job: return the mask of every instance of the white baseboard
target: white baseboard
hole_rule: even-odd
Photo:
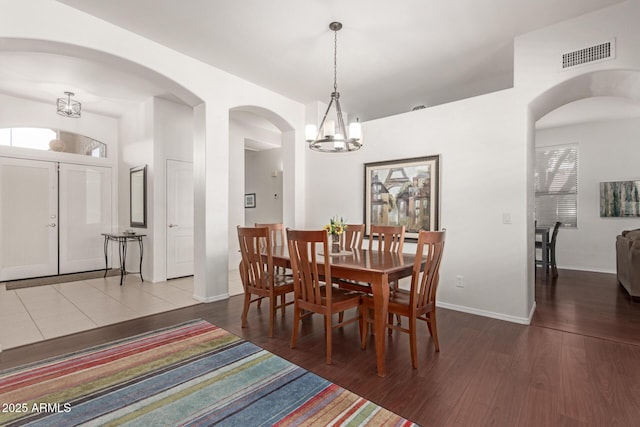
[[[558,269],[574,270],[581,271],[600,273],[615,274],[617,273],[615,269],[614,270],[604,269],[593,268],[581,266],[562,266],[558,265]]]
[[[229,294],[225,292],[225,294],[218,295],[211,297],[204,298],[196,295],[192,295],[192,297],[198,301],[205,303],[215,302],[218,301],[225,300],[229,298]]]
[[[473,308],[469,307],[456,305],[443,302],[437,302],[436,305],[438,307],[449,309],[466,313],[471,314],[507,321],[520,324],[529,325],[531,322],[532,317],[535,310],[535,301],[530,313],[528,317],[520,317],[508,315],[501,313],[492,312]]]
[[[531,324],[533,316],[537,307],[536,301],[534,301],[529,314],[528,323],[526,324]]]

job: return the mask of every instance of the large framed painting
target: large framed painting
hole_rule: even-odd
[[[600,217],[640,217],[640,181],[618,181],[614,182],[600,182]]]
[[[370,235],[370,225],[405,225],[406,232],[405,237],[409,239],[417,239],[419,230],[427,230],[434,231],[439,229],[439,189],[440,155],[370,163],[365,163],[365,234]]]

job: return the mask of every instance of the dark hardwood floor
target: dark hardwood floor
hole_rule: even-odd
[[[388,376],[383,378],[376,377],[374,344],[370,337],[367,350],[360,351],[357,326],[353,324],[334,332],[333,349],[333,365],[326,365],[323,326],[319,317],[304,322],[296,350],[289,348],[292,314],[290,306],[285,318],[277,317],[274,339],[268,339],[268,310],[251,307],[248,329],[240,328],[242,297],[190,307],[10,350],[0,353],[0,369],[18,365],[195,318],[201,318],[235,333],[256,344],[424,426],[636,426],[640,415],[640,304],[632,303],[616,282],[614,276],[561,270],[556,283],[536,283],[537,309],[533,325],[527,326],[438,308],[438,324],[441,352],[435,353],[425,325],[421,323],[423,338],[419,340],[419,369],[411,369],[408,336],[396,332],[388,339],[387,358]]]
[[[558,278],[546,282],[542,280],[536,280],[536,298],[537,308],[531,325],[549,328],[636,345],[640,345],[640,303],[632,301],[625,289],[617,283],[616,275],[572,270],[562,270]]]

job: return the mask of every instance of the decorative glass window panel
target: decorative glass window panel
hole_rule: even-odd
[[[96,157],[107,157],[106,148],[106,144],[95,140],[85,136],[69,132],[45,128],[25,128],[8,128],[0,129],[0,145],[41,150],[70,153]]]
[[[50,129],[40,128],[11,128],[11,146],[16,147],[28,148],[42,150],[48,150],[50,141],[56,138],[56,132]]]
[[[4,129],[0,129],[0,145],[9,146],[11,146],[11,130],[10,128],[6,128]]]

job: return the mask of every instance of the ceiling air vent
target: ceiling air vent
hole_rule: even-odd
[[[611,40],[600,44],[566,53],[562,55],[562,69],[565,70],[573,67],[590,63],[599,62],[615,58],[615,40]]]

